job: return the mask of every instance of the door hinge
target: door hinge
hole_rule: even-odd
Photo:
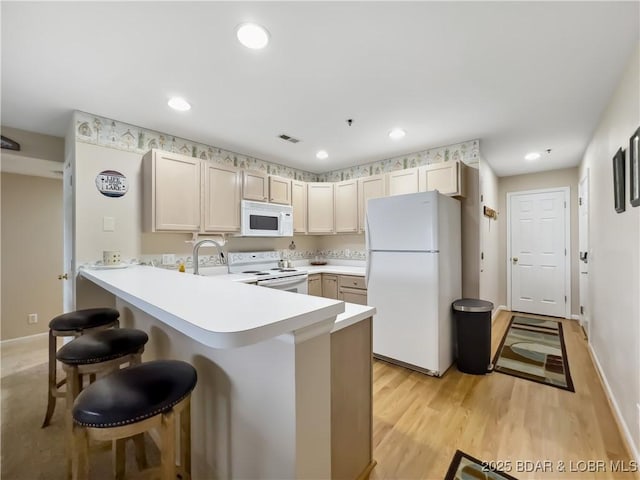
[[[567,206],[567,204],[565,200],[564,202],[564,208],[568,207]]]
[[[579,197],[579,204],[581,207],[582,203],[582,197]]]
[[[480,196],[480,201],[483,202],[483,195]]]
[[[584,314],[584,306],[581,305],[580,308],[580,313],[581,315]]]
[[[567,296],[565,294],[564,300],[566,304],[567,301]]]
[[[567,250],[565,247],[564,251],[564,255],[567,256]]]

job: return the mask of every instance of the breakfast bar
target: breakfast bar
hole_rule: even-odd
[[[79,308],[101,305],[113,305],[121,312],[121,325],[144,330],[150,337],[142,360],[175,359],[190,362],[197,370],[199,381],[192,398],[192,478],[355,478],[372,469],[371,444],[371,319],[375,308],[323,298],[258,287],[211,276],[199,276],[151,267],[133,266],[124,269],[102,270],[81,270],[77,284],[76,303]]]

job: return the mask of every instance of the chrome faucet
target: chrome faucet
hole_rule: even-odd
[[[199,275],[199,250],[202,245],[208,243],[216,247],[219,255],[221,259],[222,264],[226,264],[226,261],[222,247],[218,242],[212,239],[202,239],[195,243],[193,247],[193,258],[194,272],[193,270],[194,275]]]

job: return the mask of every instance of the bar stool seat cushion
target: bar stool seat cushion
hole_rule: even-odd
[[[109,324],[115,321],[119,318],[119,311],[113,308],[92,308],[69,312],[58,316],[52,319],[49,324],[49,329],[60,331],[80,331],[85,329],[98,327]]]
[[[82,391],[76,399],[73,409],[73,418],[76,423],[82,426],[97,428],[108,428],[135,423],[165,412],[188,396],[196,385],[197,375],[196,370],[189,363],[173,360],[162,360],[144,363],[117,371],[98,380]]]
[[[70,365],[83,365],[103,362],[135,353],[141,349],[148,341],[148,335],[141,330],[126,328],[119,328],[88,333],[76,338],[59,349],[55,357],[61,362]]]

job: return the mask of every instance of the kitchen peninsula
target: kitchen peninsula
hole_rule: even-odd
[[[198,382],[192,401],[192,450],[193,478],[356,478],[374,466],[371,456],[371,319],[375,308],[232,282],[222,278],[198,276],[150,267],[133,266],[123,269],[81,271],[77,281],[77,308],[113,304],[121,313],[121,325],[146,330],[150,338],[142,360],[170,358],[188,361],[198,370]]]

